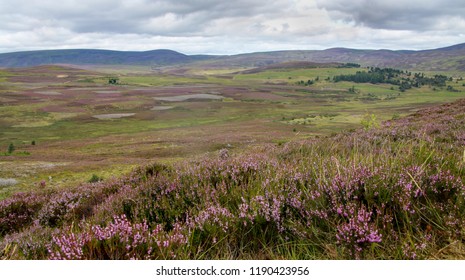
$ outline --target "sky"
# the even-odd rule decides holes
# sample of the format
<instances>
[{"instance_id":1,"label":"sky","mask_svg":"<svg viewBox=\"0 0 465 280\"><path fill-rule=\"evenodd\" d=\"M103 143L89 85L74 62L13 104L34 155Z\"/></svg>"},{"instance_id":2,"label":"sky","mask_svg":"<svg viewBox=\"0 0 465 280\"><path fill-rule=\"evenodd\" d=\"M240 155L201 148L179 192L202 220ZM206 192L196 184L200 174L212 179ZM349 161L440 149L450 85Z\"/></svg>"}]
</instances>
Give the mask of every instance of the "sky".
<instances>
[{"instance_id":1,"label":"sky","mask_svg":"<svg viewBox=\"0 0 465 280\"><path fill-rule=\"evenodd\" d=\"M170 49L187 54L232 54L279 50L318 50L336 47L367 49L417 50L444 47L465 42L465 1L459 0L310 0L112 0L1 0L0 5L0 53L32 50L89 48L140 51L159 49Z\"/></svg>"}]
</instances>

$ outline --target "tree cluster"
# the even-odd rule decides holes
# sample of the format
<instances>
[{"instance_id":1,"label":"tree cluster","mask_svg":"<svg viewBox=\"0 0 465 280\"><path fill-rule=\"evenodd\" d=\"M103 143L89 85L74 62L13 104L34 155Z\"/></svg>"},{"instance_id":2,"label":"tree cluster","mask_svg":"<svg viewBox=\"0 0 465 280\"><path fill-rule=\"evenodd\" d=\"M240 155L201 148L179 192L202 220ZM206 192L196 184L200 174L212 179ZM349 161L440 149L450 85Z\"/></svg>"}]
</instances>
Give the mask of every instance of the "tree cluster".
<instances>
[{"instance_id":1,"label":"tree cluster","mask_svg":"<svg viewBox=\"0 0 465 280\"><path fill-rule=\"evenodd\" d=\"M444 75L435 75L432 77L428 77L423 73L414 73L413 77L411 72L390 68L369 67L367 71L358 71L354 74L342 75L333 76L333 82L348 81L356 83L370 83L374 84L385 83L399 86L399 91L404 91L413 87L420 87L424 85L435 87L442 87L446 86L446 82L451 79Z\"/></svg>"},{"instance_id":2,"label":"tree cluster","mask_svg":"<svg viewBox=\"0 0 465 280\"><path fill-rule=\"evenodd\" d=\"M408 74L403 71L391 68L380 68L376 67L376 68L371 67L368 71L358 71L354 74L342 75L338 75L333 77L333 81L336 82L345 81L349 81L357 83L371 83L375 84L380 83L396 83L400 75L404 74Z\"/></svg>"},{"instance_id":3,"label":"tree cluster","mask_svg":"<svg viewBox=\"0 0 465 280\"><path fill-rule=\"evenodd\" d=\"M337 67L338 68L360 68L361 65L356 63L346 63L344 64L343 64Z\"/></svg>"},{"instance_id":4,"label":"tree cluster","mask_svg":"<svg viewBox=\"0 0 465 280\"><path fill-rule=\"evenodd\" d=\"M298 85L306 86L310 86L310 85L314 84L314 81L310 79L306 81L302 80L298 81L297 84Z\"/></svg>"}]
</instances>

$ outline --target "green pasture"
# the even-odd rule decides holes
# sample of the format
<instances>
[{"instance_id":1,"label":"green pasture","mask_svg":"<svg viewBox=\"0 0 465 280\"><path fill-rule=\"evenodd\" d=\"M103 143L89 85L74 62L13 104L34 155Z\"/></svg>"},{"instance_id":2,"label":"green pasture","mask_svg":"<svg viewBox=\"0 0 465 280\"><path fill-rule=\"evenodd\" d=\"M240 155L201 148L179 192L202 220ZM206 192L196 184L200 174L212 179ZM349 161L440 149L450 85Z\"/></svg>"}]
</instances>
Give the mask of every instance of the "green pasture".
<instances>
[{"instance_id":1,"label":"green pasture","mask_svg":"<svg viewBox=\"0 0 465 280\"><path fill-rule=\"evenodd\" d=\"M243 80L247 81L254 80L262 82L273 80L286 81L291 84L302 80L306 81L310 79L314 80L318 77L322 81L327 78L335 75L350 74L354 74L355 72L363 70L359 68L312 68L308 69L297 69L267 70L262 72L250 74L238 74L234 76L234 80Z\"/></svg>"}]
</instances>

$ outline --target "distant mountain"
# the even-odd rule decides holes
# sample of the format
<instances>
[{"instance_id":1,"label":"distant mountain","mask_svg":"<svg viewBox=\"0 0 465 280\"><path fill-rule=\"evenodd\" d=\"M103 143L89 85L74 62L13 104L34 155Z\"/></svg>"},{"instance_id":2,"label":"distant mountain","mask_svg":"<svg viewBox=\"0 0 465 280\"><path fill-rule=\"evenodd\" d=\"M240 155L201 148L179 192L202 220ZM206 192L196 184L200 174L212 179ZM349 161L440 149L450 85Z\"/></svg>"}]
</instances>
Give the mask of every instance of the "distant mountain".
<instances>
[{"instance_id":1,"label":"distant mountain","mask_svg":"<svg viewBox=\"0 0 465 280\"><path fill-rule=\"evenodd\" d=\"M320 63L357 63L363 66L389 67L405 69L426 70L458 70L465 71L465 44L461 44L448 47L429 50L416 51L404 50L395 51L389 50L365 50L342 48L334 48L322 50L282 51L241 54L218 59L211 60L208 64L213 66L260 67L292 61L306 61Z\"/></svg>"},{"instance_id":2,"label":"distant mountain","mask_svg":"<svg viewBox=\"0 0 465 280\"><path fill-rule=\"evenodd\" d=\"M94 65L164 65L183 64L201 60L208 59L210 56L190 56L171 50L156 50L139 52L133 51L116 51L88 49L71 49L67 50L52 50L34 51L7 53L0 54L0 67L23 67L52 64Z\"/></svg>"},{"instance_id":3,"label":"distant mountain","mask_svg":"<svg viewBox=\"0 0 465 280\"><path fill-rule=\"evenodd\" d=\"M170 50L158 50L138 52L132 51L116 51L85 49L63 50L52 50L6 53L0 54L0 67L21 67L51 64L98 65L143 65L152 66L175 65L199 62L204 67L265 67L270 65L291 62L338 63L357 63L363 66L389 67L405 69L424 70L458 70L465 71L465 43L443 48L417 51L405 50L366 50L342 48L334 48L322 50L277 51L241 54L228 56L187 55Z\"/></svg>"}]
</instances>

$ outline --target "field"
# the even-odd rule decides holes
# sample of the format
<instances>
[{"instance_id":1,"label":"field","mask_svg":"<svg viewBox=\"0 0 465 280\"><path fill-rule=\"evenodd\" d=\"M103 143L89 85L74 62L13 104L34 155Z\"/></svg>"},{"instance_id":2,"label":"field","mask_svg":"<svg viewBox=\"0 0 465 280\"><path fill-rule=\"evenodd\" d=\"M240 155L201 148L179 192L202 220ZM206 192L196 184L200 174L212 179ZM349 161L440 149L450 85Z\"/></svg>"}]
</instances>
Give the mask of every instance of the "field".
<instances>
[{"instance_id":1,"label":"field","mask_svg":"<svg viewBox=\"0 0 465 280\"><path fill-rule=\"evenodd\" d=\"M341 68L286 69L271 69L248 74L242 69L169 68L153 71L141 67L99 68L95 71L56 66L42 66L33 68L4 69L0 73L0 146L3 151L0 155L0 179L15 179L16 183L0 188L0 197L4 198L15 192L35 189L41 182L52 188L66 187L87 181L95 174L103 179L126 173L136 166L154 161L168 163L225 148L234 150L265 143L283 144L288 141L323 135L360 127L363 117L373 114L378 122L406 115L424 107L451 101L463 97L464 85L451 82L459 92L451 92L444 89L434 90L427 87L400 92L389 85L355 84L347 82L334 83L326 79L336 75L353 73L361 69ZM297 85L297 81L319 80L311 86ZM9 143L14 145L16 151L11 154L6 153ZM109 78L117 78L117 84L109 84ZM349 92L353 85L356 91Z\"/></svg>"},{"instance_id":2,"label":"field","mask_svg":"<svg viewBox=\"0 0 465 280\"><path fill-rule=\"evenodd\" d=\"M137 258L439 258L463 256L450 227L462 212L461 199L454 196L461 191L458 180L463 174L462 164L449 169L452 157L455 163L462 160L460 127L436 127L428 122L425 109L465 97L465 86L459 73L440 73L451 76L444 87L423 86L402 91L390 84L332 82L333 76L351 74L364 69L329 66L328 68L264 69L256 72L248 69L170 67L154 70L137 67L102 67L84 70L65 66L46 66L0 70L0 196L6 209L18 201L30 206L22 218L5 228L0 227L0 235L14 233L4 240L22 239L20 229L26 228L27 239L48 236L39 245L39 252L11 251L7 241L3 253L5 258L126 258L122 255L102 255L94 241L89 233L88 256L62 256L65 241L71 238L65 226L85 217L99 225L140 227L146 239L161 238L172 245L156 254L136 247L132 253ZM449 219L439 219L447 207L434 196L424 196L434 204L414 201L418 193L403 193L403 189L388 190L382 199L372 195L387 190L387 186L375 187L389 177L400 189L402 180L429 193L427 181L435 178L448 186L458 207ZM365 206L357 205L357 195L339 196L334 188L347 185L355 193L360 191L351 179L370 182ZM62 236L55 235L47 256L44 242L52 239L51 228L63 227ZM366 220L364 225L342 218L350 214ZM413 210L430 212L410 219L406 213ZM418 128L409 115L420 112ZM237 231L237 223L243 223L248 232ZM426 238L437 238L433 245L424 245ZM441 112L433 111L438 120L447 118ZM345 226L363 227L356 234ZM392 218L399 219L397 226L389 227ZM143 231L144 227L156 228L158 233ZM461 120L460 108L451 118ZM48 200L53 201L49 210L43 203ZM237 248L227 247L238 242L242 244ZM406 119L413 128L402 126ZM391 138L397 132L402 141ZM449 129L454 136L443 135ZM159 198L158 202L151 201L150 196ZM451 143L440 146L435 141ZM397 239L385 238L395 233ZM412 168L406 174L403 167ZM351 238L363 238L362 243ZM415 246L430 246L420 250Z\"/></svg>"}]
</instances>

